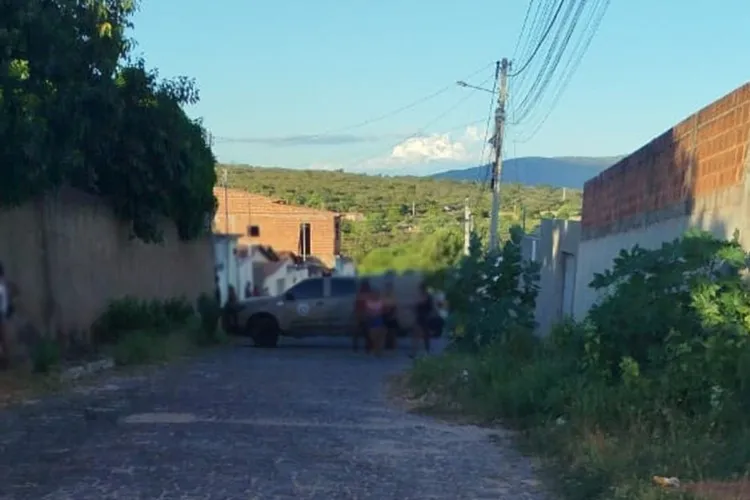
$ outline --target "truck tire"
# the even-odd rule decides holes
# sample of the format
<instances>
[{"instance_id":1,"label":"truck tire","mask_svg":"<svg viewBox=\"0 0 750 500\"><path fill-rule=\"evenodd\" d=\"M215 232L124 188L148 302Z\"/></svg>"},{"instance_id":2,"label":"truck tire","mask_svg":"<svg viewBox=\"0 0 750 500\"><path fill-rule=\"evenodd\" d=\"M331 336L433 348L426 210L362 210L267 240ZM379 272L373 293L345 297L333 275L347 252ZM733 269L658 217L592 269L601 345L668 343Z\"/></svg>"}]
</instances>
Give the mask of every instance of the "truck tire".
<instances>
[{"instance_id":1,"label":"truck tire","mask_svg":"<svg viewBox=\"0 0 750 500\"><path fill-rule=\"evenodd\" d=\"M269 314L261 314L251 317L248 321L247 329L249 336L253 339L255 347L264 348L272 348L277 347L280 335L280 330L277 320Z\"/></svg>"}]
</instances>

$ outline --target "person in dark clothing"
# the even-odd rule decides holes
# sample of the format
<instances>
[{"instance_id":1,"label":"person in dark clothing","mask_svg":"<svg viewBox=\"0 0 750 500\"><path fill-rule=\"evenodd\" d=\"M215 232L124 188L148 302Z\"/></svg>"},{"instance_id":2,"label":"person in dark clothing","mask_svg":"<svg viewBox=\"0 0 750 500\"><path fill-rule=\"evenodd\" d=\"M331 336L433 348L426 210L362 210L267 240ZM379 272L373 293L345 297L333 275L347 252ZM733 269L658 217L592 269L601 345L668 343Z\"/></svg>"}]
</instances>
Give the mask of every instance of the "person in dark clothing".
<instances>
[{"instance_id":1,"label":"person in dark clothing","mask_svg":"<svg viewBox=\"0 0 750 500\"><path fill-rule=\"evenodd\" d=\"M422 282L419 287L419 295L417 301L415 314L416 318L416 322L412 337L412 348L411 357L415 357L418 352L420 338L424 343L425 351L430 352L431 320L434 310L434 305L432 297L427 288L426 283Z\"/></svg>"},{"instance_id":2,"label":"person in dark clothing","mask_svg":"<svg viewBox=\"0 0 750 500\"><path fill-rule=\"evenodd\" d=\"M227 302L224 307L224 330L228 333L234 334L239 332L239 299L235 287L231 285L228 288L228 295Z\"/></svg>"},{"instance_id":3,"label":"person in dark clothing","mask_svg":"<svg viewBox=\"0 0 750 500\"><path fill-rule=\"evenodd\" d=\"M355 299L355 330L353 333L353 350L358 352L360 337L363 337L365 342L365 352L369 353L373 347L369 333L369 328L366 307L367 301L372 293L372 290L368 280L363 280L361 283Z\"/></svg>"},{"instance_id":4,"label":"person in dark clothing","mask_svg":"<svg viewBox=\"0 0 750 500\"><path fill-rule=\"evenodd\" d=\"M397 305L393 283L389 281L386 285L383 297L384 303L384 321L386 329L385 350L392 350L396 349L396 341L399 328Z\"/></svg>"}]
</instances>

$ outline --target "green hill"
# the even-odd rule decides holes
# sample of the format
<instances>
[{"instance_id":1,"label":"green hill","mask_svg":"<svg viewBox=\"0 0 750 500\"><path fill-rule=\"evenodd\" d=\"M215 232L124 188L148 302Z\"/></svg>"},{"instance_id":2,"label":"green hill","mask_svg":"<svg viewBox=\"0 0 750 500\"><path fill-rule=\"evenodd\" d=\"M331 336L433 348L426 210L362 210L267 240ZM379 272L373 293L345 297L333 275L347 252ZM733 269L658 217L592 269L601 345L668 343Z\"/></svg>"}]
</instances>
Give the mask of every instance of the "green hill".
<instances>
[{"instance_id":1,"label":"green hill","mask_svg":"<svg viewBox=\"0 0 750 500\"><path fill-rule=\"evenodd\" d=\"M412 254L417 253L426 245L433 245L436 238L448 241L462 241L464 202L468 198L478 232L486 237L489 225L490 195L489 189L478 184L421 177L401 177L373 176L332 171L296 170L292 169L225 165L217 168L227 168L229 186L282 199L289 203L335 211L348 215L342 225L342 243L344 253L366 267L369 260L377 259L379 266L399 268L416 265ZM574 217L580 214L581 191L545 187L530 187L507 183L501 187L501 230L504 234L511 225L522 223L525 208L527 227L533 228L542 216L556 214L562 217ZM382 262L385 254L394 256L395 262Z\"/></svg>"}]
</instances>

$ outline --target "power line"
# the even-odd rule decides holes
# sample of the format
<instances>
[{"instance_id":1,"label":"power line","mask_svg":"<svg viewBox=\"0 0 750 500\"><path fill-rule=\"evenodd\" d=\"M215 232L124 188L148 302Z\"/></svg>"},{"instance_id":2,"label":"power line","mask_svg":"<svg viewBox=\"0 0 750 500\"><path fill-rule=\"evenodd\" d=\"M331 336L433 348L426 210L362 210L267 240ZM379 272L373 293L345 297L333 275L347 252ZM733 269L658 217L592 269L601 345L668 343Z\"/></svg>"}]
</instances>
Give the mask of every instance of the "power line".
<instances>
[{"instance_id":1,"label":"power line","mask_svg":"<svg viewBox=\"0 0 750 500\"><path fill-rule=\"evenodd\" d=\"M586 31L588 31L588 35L581 38L576 45L574 51L577 55L569 60L562 72L562 82L554 96L546 112L530 133L524 135L523 137L516 142L525 143L532 139L541 129L555 108L564 91L567 87L578 68L593 39L610 4L610 0L604 0L596 3L599 5L598 13L594 8L594 12L586 24Z\"/></svg>"},{"instance_id":2,"label":"power line","mask_svg":"<svg viewBox=\"0 0 750 500\"><path fill-rule=\"evenodd\" d=\"M323 137L329 135L336 134L360 128L386 119L413 108L445 93L456 88L455 82L453 82L432 93L422 97L408 104L383 114L356 123L314 134L304 135L305 139L314 139ZM470 79L490 67L494 63L490 63L473 72L464 78L466 80ZM236 142L236 138L221 137L216 139L221 142Z\"/></svg>"},{"instance_id":3,"label":"power line","mask_svg":"<svg viewBox=\"0 0 750 500\"><path fill-rule=\"evenodd\" d=\"M530 134L518 142L526 142L538 132L546 121L572 78L588 48L609 6L610 0L578 0L578 2L571 1L558 23L558 27L540 67L536 77L521 100L513 99L513 124L517 125L532 115L543 103L553 80L557 78L556 90L551 92L551 106L541 113L542 117L533 127ZM567 50L575 34L579 32L577 29L588 6L590 6L589 13L572 51L568 56ZM562 71L557 72L565 56L566 60L562 67Z\"/></svg>"},{"instance_id":4,"label":"power line","mask_svg":"<svg viewBox=\"0 0 750 500\"><path fill-rule=\"evenodd\" d=\"M508 75L511 77L517 76L525 71L529 66L540 49L553 27L561 11L564 4L564 0L560 0L552 19L545 30L533 51L524 64L516 71Z\"/></svg>"},{"instance_id":5,"label":"power line","mask_svg":"<svg viewBox=\"0 0 750 500\"><path fill-rule=\"evenodd\" d=\"M550 48L545 56L542 67L538 76L525 96L520 103L514 114L514 118L516 122L522 121L531 112L532 106L537 105L541 99L541 96L548 86L560 62L585 5L587 0L579 0L577 8L575 10L575 2L571 2L565 12L561 24L550 44ZM567 26L571 16L573 16L569 26ZM563 34L567 27L567 33Z\"/></svg>"},{"instance_id":6,"label":"power line","mask_svg":"<svg viewBox=\"0 0 750 500\"><path fill-rule=\"evenodd\" d=\"M409 140L420 136L424 134L428 128L432 126L446 116L464 104L469 99L475 95L474 93L469 93L444 111L434 117L416 131L393 144L389 149L391 150L401 144ZM358 167L372 159L372 155L369 155L349 166L349 168ZM479 84L479 86L487 83L490 79L488 78ZM475 120L474 122L464 125L464 128L477 123Z\"/></svg>"},{"instance_id":7,"label":"power line","mask_svg":"<svg viewBox=\"0 0 750 500\"><path fill-rule=\"evenodd\" d=\"M512 59L515 59L518 49L523 38L530 15L532 9L534 4L534 0L529 0L529 1L524 17L521 29L514 48L513 55Z\"/></svg>"}]
</instances>

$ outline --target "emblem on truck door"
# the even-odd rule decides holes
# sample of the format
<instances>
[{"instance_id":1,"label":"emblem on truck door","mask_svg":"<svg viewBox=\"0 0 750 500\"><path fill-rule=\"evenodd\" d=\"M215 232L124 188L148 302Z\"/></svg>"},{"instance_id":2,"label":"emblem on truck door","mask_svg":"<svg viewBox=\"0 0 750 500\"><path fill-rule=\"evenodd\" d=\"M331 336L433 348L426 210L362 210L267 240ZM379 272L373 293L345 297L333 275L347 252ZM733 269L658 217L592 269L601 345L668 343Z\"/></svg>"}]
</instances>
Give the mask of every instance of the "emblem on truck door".
<instances>
[{"instance_id":1,"label":"emblem on truck door","mask_svg":"<svg viewBox=\"0 0 750 500\"><path fill-rule=\"evenodd\" d=\"M297 311L299 315L304 316L306 316L309 312L309 305L306 303L300 303L297 307Z\"/></svg>"}]
</instances>

